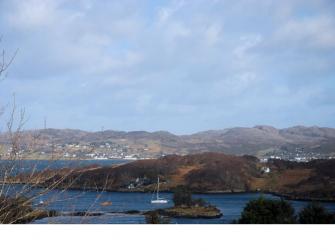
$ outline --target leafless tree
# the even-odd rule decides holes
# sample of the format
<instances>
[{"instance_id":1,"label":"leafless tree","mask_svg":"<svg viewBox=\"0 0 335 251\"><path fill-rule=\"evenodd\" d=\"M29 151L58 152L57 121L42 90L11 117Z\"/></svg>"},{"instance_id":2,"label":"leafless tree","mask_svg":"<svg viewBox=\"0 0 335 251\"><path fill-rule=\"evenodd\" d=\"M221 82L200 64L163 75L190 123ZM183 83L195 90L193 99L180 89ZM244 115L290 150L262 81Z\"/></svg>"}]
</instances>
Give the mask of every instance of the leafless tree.
<instances>
[{"instance_id":1,"label":"leafless tree","mask_svg":"<svg viewBox=\"0 0 335 251\"><path fill-rule=\"evenodd\" d=\"M9 67L12 63L18 52L18 48L9 58L7 55L5 49L3 49L1 50L0 69L0 79L1 81L4 77L5 78L7 71ZM0 43L2 42L2 38L0 35Z\"/></svg>"},{"instance_id":2,"label":"leafless tree","mask_svg":"<svg viewBox=\"0 0 335 251\"><path fill-rule=\"evenodd\" d=\"M76 180L75 179L71 182L59 189L59 185L73 173L74 169L69 169L63 172L51 171L47 177L45 173L38 173L36 162L29 166L24 162L29 155L29 151L33 152L41 143L41 134L32 132L30 134L23 130L27 120L25 109L21 109L17 106L15 94L13 94L12 102L4 108L0 110L0 118L4 118L4 110L8 116L6 124L6 132L2 132L2 137L5 142L5 146L0 143L0 161L5 159L0 164L0 223L25 223L41 217L50 216L50 211L46 209L49 204L58 199L57 196L67 191ZM4 80L7 74L8 68L13 62L17 54L18 50L8 58L5 50L2 50L0 57L0 80ZM51 192L58 187L58 189L54 196L48 196L48 201L44 201L42 205L38 205L37 210L33 204L40 197ZM61 152L56 153L52 150L52 155L50 161L50 165L65 154ZM16 177L20 175L22 165L26 171L24 175L25 179L22 183ZM100 197L98 193L97 198L87 210L88 211L97 203ZM52 183L45 183L45 179L52 180ZM85 211L83 219L89 215ZM95 147L92 147L91 152L94 152ZM96 189L102 192L106 189L100 190ZM108 180L107 176L106 185Z\"/></svg>"},{"instance_id":3,"label":"leafless tree","mask_svg":"<svg viewBox=\"0 0 335 251\"><path fill-rule=\"evenodd\" d=\"M71 184L70 183L60 189L52 196L48 196L48 200L44 201L42 205L38 205L38 210L35 209L33 203L42 196L49 193L58 187L74 170L69 169L59 175L59 171L51 172L47 179L53 181L45 185L44 181L47 177L38 175L37 164L33 163L30 165L25 162L25 157L24 152L30 149L34 149L37 137L28 137L24 133L23 129L26 122L24 109L18 109L15 100L14 95L10 111L6 129L5 138L8 148L3 157L5 162L0 163L0 223L22 223L31 221L37 218L49 216L50 212L47 208L48 205L56 200L59 195L67 191ZM23 183L19 184L16 178L22 171L22 166L25 173L24 176L25 178ZM57 160L53 155L54 159L50 160L50 164ZM43 188L39 187L43 183Z\"/></svg>"},{"instance_id":4,"label":"leafless tree","mask_svg":"<svg viewBox=\"0 0 335 251\"><path fill-rule=\"evenodd\" d=\"M0 163L0 223L20 223L29 221L42 215L48 216L48 212L45 210L34 210L31 206L34 200L40 196L49 192L57 186L66 176L56 179L54 183L42 189L37 193L30 196L26 195L34 188L34 184L21 184L17 190L17 185L12 183L12 177L17 175L21 166L21 162L25 159L23 154L25 149L33 149L34 145L38 139L35 134L33 137L27 138L23 138L23 128L27 121L26 117L26 113L24 109L18 109L16 102L15 95L13 95L12 103L0 109L0 118L3 119L4 111L8 112L8 117L6 125L6 132L2 132L2 135L6 142L5 146L1 145L1 151L0 160L5 160ZM2 81L6 78L8 69L13 62L17 54L18 50L16 50L9 58L4 49L2 49L0 55L0 81ZM33 176L36 171L36 165L30 166L28 171L30 176ZM0 43L2 42L2 38L0 36Z\"/></svg>"}]
</instances>

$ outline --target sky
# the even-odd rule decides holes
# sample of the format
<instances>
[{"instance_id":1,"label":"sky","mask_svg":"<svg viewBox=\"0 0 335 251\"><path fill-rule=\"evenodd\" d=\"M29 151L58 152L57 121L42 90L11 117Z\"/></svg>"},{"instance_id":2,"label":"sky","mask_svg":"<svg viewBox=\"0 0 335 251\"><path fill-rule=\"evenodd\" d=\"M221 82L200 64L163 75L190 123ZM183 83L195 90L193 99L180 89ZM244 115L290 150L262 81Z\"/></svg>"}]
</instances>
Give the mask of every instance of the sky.
<instances>
[{"instance_id":1,"label":"sky","mask_svg":"<svg viewBox=\"0 0 335 251\"><path fill-rule=\"evenodd\" d=\"M6 50L7 60L18 50L16 57L0 83L0 105L9 108L15 94L17 106L25 109L27 119L26 128L43 128L45 116L49 128L74 128L92 131L106 129L130 131L135 130L145 130L150 131L165 130L178 134L189 134L199 131L239 126L271 125L280 128L296 125L335 127L335 1L331 0L184 0L121 1L101 0L0 0L0 33L2 37L0 47Z\"/></svg>"}]
</instances>

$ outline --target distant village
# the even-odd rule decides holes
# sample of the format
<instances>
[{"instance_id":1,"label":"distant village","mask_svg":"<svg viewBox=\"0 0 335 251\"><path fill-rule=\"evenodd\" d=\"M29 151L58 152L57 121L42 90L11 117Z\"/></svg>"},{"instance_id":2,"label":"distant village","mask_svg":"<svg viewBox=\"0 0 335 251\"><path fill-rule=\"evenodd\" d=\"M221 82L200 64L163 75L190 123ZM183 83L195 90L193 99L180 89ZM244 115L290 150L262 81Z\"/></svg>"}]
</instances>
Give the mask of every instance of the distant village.
<instances>
[{"instance_id":1,"label":"distant village","mask_svg":"<svg viewBox=\"0 0 335 251\"><path fill-rule=\"evenodd\" d=\"M150 152L148 148L143 148L139 147L135 148L128 145L124 145L106 142L107 143L94 143L82 144L78 143L58 144L52 144L48 143L42 146L27 147L23 147L14 153L19 157L25 157L29 159L95 159L99 160L108 159L122 159L129 160L148 159L157 158L165 155L162 153L154 153ZM13 148L11 147L2 146L1 152L0 153L2 158L8 159L13 152Z\"/></svg>"},{"instance_id":2,"label":"distant village","mask_svg":"<svg viewBox=\"0 0 335 251\"><path fill-rule=\"evenodd\" d=\"M144 147L136 147L118 143L108 142L98 143L79 143L53 144L47 143L43 145L33 147L24 147L24 146L15 152L17 157L31 159L94 159L98 160L111 159L118 159L133 160L158 158L169 154L170 153L158 152L154 152L146 146ZM270 159L277 159L301 162L307 162L316 159L331 159L335 158L335 155L329 155L316 152L308 151L303 148L296 148L292 150L273 150L261 156L259 156L262 163L266 163ZM2 145L0 149L0 157L3 159L8 159L13 153L12 147Z\"/></svg>"},{"instance_id":3,"label":"distant village","mask_svg":"<svg viewBox=\"0 0 335 251\"><path fill-rule=\"evenodd\" d=\"M290 150L276 150L269 152L262 157L264 158L261 158L261 162L265 163L270 159L279 159L291 161L302 162L306 162L317 159L335 159L335 156L333 155L324 154L316 152L306 150L303 148L295 148L295 149L288 151Z\"/></svg>"}]
</instances>

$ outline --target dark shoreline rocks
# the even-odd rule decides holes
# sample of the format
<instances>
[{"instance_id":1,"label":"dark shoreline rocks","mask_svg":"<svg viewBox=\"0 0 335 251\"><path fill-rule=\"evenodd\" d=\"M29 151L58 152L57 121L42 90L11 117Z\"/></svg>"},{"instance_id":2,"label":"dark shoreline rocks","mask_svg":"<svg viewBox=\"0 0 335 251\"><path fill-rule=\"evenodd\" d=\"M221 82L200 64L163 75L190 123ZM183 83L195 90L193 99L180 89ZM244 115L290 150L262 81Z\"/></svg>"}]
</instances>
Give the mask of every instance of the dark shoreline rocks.
<instances>
[{"instance_id":1,"label":"dark shoreline rocks","mask_svg":"<svg viewBox=\"0 0 335 251\"><path fill-rule=\"evenodd\" d=\"M86 212L82 211L72 212L55 212L51 215L44 215L38 218L39 219L47 217L60 216L80 216L84 217L101 216L107 214L125 214L136 215L136 214L145 216L149 215L153 213L157 213L159 215L172 218L180 218L203 219L208 219L221 218L223 215L219 209L213 206L200 207L192 206L190 207L175 207L164 209L159 209L151 211L144 211L146 212L135 210L131 210L116 212Z\"/></svg>"},{"instance_id":2,"label":"dark shoreline rocks","mask_svg":"<svg viewBox=\"0 0 335 251\"><path fill-rule=\"evenodd\" d=\"M65 212L60 211L59 213L58 211L56 216L84 216L82 217L89 216L87 217L94 216L100 216L108 214L129 214L134 215L138 214L140 215L144 213L138 210L128 210L126 211L116 211L104 212L96 211L98 212L92 211L81 211Z\"/></svg>"},{"instance_id":3,"label":"dark shoreline rocks","mask_svg":"<svg viewBox=\"0 0 335 251\"><path fill-rule=\"evenodd\" d=\"M153 211L149 211L144 213L146 215L155 212L159 214L159 215L166 216L174 218L182 218L203 219L208 219L221 218L223 215L219 209L213 206L205 206L207 207L199 206L200 207L192 206L186 207L180 206L182 207L175 207L164 209L158 209Z\"/></svg>"},{"instance_id":4,"label":"dark shoreline rocks","mask_svg":"<svg viewBox=\"0 0 335 251\"><path fill-rule=\"evenodd\" d=\"M265 193L270 194L281 197L287 200L303 201L316 202L335 202L335 198L323 197L312 197L299 195L291 194L281 193L271 192L267 192Z\"/></svg>"}]
</instances>

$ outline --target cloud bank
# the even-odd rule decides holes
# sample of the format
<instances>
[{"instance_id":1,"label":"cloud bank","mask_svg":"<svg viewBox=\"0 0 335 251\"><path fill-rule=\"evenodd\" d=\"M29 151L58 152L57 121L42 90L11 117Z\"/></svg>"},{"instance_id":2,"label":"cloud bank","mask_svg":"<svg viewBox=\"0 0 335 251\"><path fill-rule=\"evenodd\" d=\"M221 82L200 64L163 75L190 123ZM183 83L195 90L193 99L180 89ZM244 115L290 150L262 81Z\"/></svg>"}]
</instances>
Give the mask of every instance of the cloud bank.
<instances>
[{"instance_id":1,"label":"cloud bank","mask_svg":"<svg viewBox=\"0 0 335 251\"><path fill-rule=\"evenodd\" d=\"M211 0L179 1L151 1L29 0L23 1L5 0L0 2L0 32L3 37L2 46L10 53L19 48L19 52L5 80L1 82L0 97L3 103L9 102L11 95L15 91L19 104L25 107L29 115L28 128L41 128L46 115L49 127L98 130L102 127L120 130L167 130L177 133L191 133L196 131L237 126L252 126L258 124L269 124L279 127L286 127L297 124L329 126L335 127L335 2L330 0L288 0L276 1L254 0L227 1Z\"/></svg>"}]
</instances>

